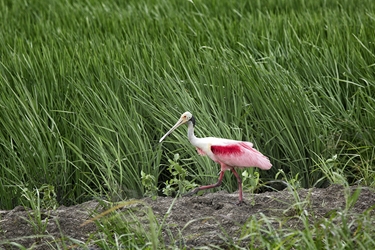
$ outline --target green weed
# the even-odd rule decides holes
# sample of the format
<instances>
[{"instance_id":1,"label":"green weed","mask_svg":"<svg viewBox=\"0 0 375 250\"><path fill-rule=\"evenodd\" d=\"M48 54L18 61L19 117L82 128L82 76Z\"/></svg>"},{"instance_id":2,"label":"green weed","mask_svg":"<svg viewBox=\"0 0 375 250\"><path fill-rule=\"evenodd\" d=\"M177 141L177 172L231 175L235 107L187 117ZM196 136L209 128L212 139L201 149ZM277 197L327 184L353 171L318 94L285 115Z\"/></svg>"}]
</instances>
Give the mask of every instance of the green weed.
<instances>
[{"instance_id":1,"label":"green weed","mask_svg":"<svg viewBox=\"0 0 375 250\"><path fill-rule=\"evenodd\" d=\"M168 170L173 178L169 180L166 181L165 185L167 185L163 189L163 194L167 196L171 196L177 193L177 194L181 195L194 188L198 186L197 184L190 180L189 180L185 178L189 176L189 174L186 169L183 168L178 162L180 157L179 154L175 154L173 160L169 159L170 166L169 164Z\"/></svg>"}]
</instances>

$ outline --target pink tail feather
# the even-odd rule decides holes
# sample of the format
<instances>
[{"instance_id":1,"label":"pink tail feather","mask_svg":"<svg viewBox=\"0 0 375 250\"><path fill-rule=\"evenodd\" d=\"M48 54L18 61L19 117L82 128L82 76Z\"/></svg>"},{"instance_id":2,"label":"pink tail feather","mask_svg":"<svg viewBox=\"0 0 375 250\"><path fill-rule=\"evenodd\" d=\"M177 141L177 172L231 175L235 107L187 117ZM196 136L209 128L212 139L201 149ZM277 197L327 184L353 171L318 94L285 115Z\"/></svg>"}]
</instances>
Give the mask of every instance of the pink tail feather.
<instances>
[{"instance_id":1,"label":"pink tail feather","mask_svg":"<svg viewBox=\"0 0 375 250\"><path fill-rule=\"evenodd\" d=\"M256 166L257 167L263 170L269 170L272 166L268 158L261 153L255 149L253 148L251 143L241 142L240 145L248 150L252 152L252 156L255 157L254 161L257 163Z\"/></svg>"}]
</instances>

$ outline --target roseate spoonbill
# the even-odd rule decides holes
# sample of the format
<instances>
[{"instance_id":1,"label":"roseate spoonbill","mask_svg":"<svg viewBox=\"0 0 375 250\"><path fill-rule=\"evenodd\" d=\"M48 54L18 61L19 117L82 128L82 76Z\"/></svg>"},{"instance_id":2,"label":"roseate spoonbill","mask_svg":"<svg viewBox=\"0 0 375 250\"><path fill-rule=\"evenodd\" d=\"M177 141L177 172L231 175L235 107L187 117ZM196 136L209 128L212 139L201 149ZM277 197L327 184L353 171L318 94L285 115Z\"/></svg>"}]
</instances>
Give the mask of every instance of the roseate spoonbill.
<instances>
[{"instance_id":1,"label":"roseate spoonbill","mask_svg":"<svg viewBox=\"0 0 375 250\"><path fill-rule=\"evenodd\" d=\"M242 180L233 167L257 167L263 170L269 170L272 166L268 158L254 148L252 143L244 141L239 141L227 139L211 137L202 138L198 138L194 135L195 117L189 112L184 112L181 116L177 123L158 141L161 142L178 127L184 123L188 123L188 138L191 144L196 147L197 150L200 155L206 155L221 165L221 169L218 182L214 184L205 186L200 186L185 195L191 195L197 193L198 191L217 187L221 185L225 170L230 170L235 176L237 178L239 190L239 202L236 204L240 205L243 203L242 184Z\"/></svg>"}]
</instances>

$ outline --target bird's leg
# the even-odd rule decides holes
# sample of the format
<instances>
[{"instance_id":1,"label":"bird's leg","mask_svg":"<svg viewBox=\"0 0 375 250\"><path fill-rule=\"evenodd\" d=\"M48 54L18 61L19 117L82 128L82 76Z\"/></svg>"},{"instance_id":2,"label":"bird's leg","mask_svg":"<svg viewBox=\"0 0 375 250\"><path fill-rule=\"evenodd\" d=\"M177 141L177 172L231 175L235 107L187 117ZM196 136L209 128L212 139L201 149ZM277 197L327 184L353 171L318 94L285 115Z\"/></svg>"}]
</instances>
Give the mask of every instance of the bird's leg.
<instances>
[{"instance_id":1,"label":"bird's leg","mask_svg":"<svg viewBox=\"0 0 375 250\"><path fill-rule=\"evenodd\" d=\"M198 191L208 189L217 187L221 185L222 183L222 178L223 180L225 170L221 170L218 181L217 183L210 185L202 186L198 187L191 191L183 195L184 196L189 196L197 193Z\"/></svg>"},{"instance_id":2,"label":"bird's leg","mask_svg":"<svg viewBox=\"0 0 375 250\"><path fill-rule=\"evenodd\" d=\"M237 172L236 172L234 168L231 168L232 173L234 174L237 179L239 190L239 203L238 201L237 205L241 205L246 202L243 201L242 185L242 181L240 177Z\"/></svg>"}]
</instances>

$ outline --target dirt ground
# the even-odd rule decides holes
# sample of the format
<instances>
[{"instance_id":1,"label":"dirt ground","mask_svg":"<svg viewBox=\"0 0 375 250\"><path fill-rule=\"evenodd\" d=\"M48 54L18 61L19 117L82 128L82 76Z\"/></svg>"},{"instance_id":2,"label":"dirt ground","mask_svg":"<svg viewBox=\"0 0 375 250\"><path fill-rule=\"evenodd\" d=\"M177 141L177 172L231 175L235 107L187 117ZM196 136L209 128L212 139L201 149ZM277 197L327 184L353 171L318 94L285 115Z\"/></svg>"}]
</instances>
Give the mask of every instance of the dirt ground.
<instances>
[{"instance_id":1,"label":"dirt ground","mask_svg":"<svg viewBox=\"0 0 375 250\"><path fill-rule=\"evenodd\" d=\"M253 216L257 216L261 213L271 218L293 218L296 214L293 204L297 203L295 196L287 190L277 192L268 192L257 194L243 194L247 204L240 206L235 205L238 198L238 193L229 194L223 191L212 193L206 193L201 196L185 197L175 199L168 197L160 197L156 200L145 198L142 203L133 204L129 207L119 208L124 211L128 210L139 211L141 217L145 207L150 206L157 217L162 220L174 201L173 206L165 222L166 228L163 232L164 243L173 245L180 244L189 248L193 248L210 244L226 248L231 239L235 243L240 234L239 228ZM21 206L9 211L0 211L0 249L12 249L17 247L3 243L7 242L16 242L26 247L32 246L36 249L48 249L52 248L47 244L52 238L45 235L54 236L55 240L60 239L70 245L69 249L75 247L73 239L77 241L86 242L98 231L94 222L81 227L82 222L95 216L101 209L98 201L90 201L79 205L68 207L61 206L57 210L49 211L43 211L41 219L48 220L46 229L30 224L30 216L35 216ZM326 217L333 211L339 211L345 208L346 202L343 186L333 185L324 189L302 189L297 192L300 200L305 202L303 206L306 211L318 218ZM361 193L356 203L350 210L354 213L361 213L375 204L375 193L373 189L362 187ZM298 220L291 219L288 225L292 227L298 227ZM93 244L89 249L101 249ZM350 187L351 192L359 187ZM40 234L37 238L35 234ZM172 232L173 237L169 236Z\"/></svg>"}]
</instances>

